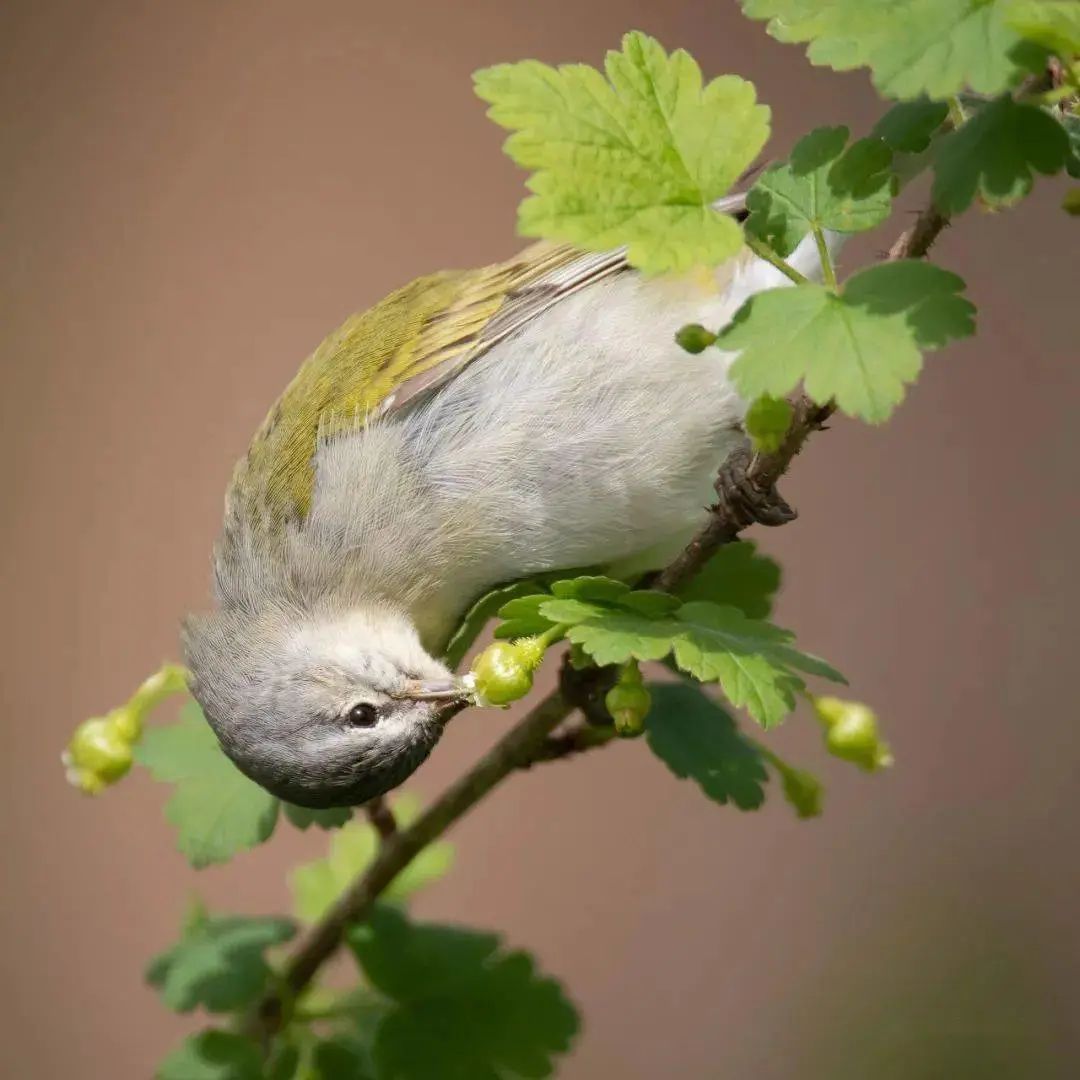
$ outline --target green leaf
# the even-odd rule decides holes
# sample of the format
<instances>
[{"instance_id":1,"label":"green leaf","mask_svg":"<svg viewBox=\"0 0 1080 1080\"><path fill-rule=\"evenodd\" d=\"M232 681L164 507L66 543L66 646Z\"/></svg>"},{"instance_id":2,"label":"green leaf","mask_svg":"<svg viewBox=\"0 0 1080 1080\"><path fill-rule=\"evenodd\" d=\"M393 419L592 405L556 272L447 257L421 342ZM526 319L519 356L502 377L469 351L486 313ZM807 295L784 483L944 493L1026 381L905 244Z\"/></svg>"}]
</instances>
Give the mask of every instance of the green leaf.
<instances>
[{"instance_id":1,"label":"green leaf","mask_svg":"<svg viewBox=\"0 0 1080 1080\"><path fill-rule=\"evenodd\" d=\"M850 234L872 228L889 218L892 199L891 149L879 138L866 138L847 146L848 128L819 128L796 143L788 162L774 165L764 171L747 195L748 218L745 227L783 256L791 255L805 236L815 228Z\"/></svg>"},{"instance_id":2,"label":"green leaf","mask_svg":"<svg viewBox=\"0 0 1080 1080\"><path fill-rule=\"evenodd\" d=\"M614 610L597 609L568 630L568 638L589 653L598 665L623 664L630 660L660 660L672 653L678 667L700 681L718 681L731 704L744 708L765 728L776 725L795 707L795 692L804 685L795 671L813 669L813 673L842 682L842 677L826 665L793 649L791 634L764 621L749 619L736 608L696 601L685 604L672 616L656 619Z\"/></svg>"},{"instance_id":3,"label":"green leaf","mask_svg":"<svg viewBox=\"0 0 1080 1080\"><path fill-rule=\"evenodd\" d=\"M156 780L175 784L174 793L165 806L165 817L177 828L177 845L195 868L226 861L239 851L249 849L267 840L274 830L278 813L278 800L239 772L224 754L197 704L192 702L185 706L177 723L148 730L135 750L135 759L148 768Z\"/></svg>"},{"instance_id":4,"label":"green leaf","mask_svg":"<svg viewBox=\"0 0 1080 1080\"><path fill-rule=\"evenodd\" d=\"M536 581L525 580L498 587L481 596L468 610L446 647L443 658L449 668L454 671L460 665L468 651L486 625L506 603L515 598L536 593L540 586Z\"/></svg>"},{"instance_id":5,"label":"green leaf","mask_svg":"<svg viewBox=\"0 0 1080 1080\"><path fill-rule=\"evenodd\" d=\"M773 598L779 588L781 577L780 566L773 560L757 553L755 544L748 540L726 545L719 549L691 581L680 590L680 596L685 600L705 600L718 604L735 606L750 618L765 619L771 611Z\"/></svg>"},{"instance_id":6,"label":"green leaf","mask_svg":"<svg viewBox=\"0 0 1080 1080\"><path fill-rule=\"evenodd\" d=\"M613 601L626 596L631 591L629 585L622 581L602 576L592 575L585 575L570 579L562 579L554 581L550 584L550 591L553 596L562 599Z\"/></svg>"},{"instance_id":7,"label":"green leaf","mask_svg":"<svg viewBox=\"0 0 1080 1080\"><path fill-rule=\"evenodd\" d=\"M751 403L744 419L744 427L751 440L755 451L772 454L782 446L791 422L793 411L791 404L787 399L763 395Z\"/></svg>"},{"instance_id":8,"label":"green leaf","mask_svg":"<svg viewBox=\"0 0 1080 1080\"><path fill-rule=\"evenodd\" d=\"M760 395L787 396L802 381L809 396L821 404L834 398L842 411L875 424L886 419L903 397L905 384L912 382L922 368L921 352L974 333L974 306L958 294L965 286L959 277L927 263L912 260L881 264L851 276L840 296L815 283L767 291L750 298L719 337L722 349L741 352L729 371L741 394L750 400Z\"/></svg>"},{"instance_id":9,"label":"green leaf","mask_svg":"<svg viewBox=\"0 0 1080 1080\"><path fill-rule=\"evenodd\" d=\"M375 828L367 822L354 821L337 832L331 839L328 857L295 867L289 876L295 914L304 922L311 923L320 919L346 889L373 861L378 851L380 840ZM439 840L425 847L394 880L383 895L389 901L403 901L424 886L444 876L452 866L454 854L452 844ZM419 801L406 794L393 801L393 812L399 828L406 828L420 815Z\"/></svg>"},{"instance_id":10,"label":"green leaf","mask_svg":"<svg viewBox=\"0 0 1080 1080\"><path fill-rule=\"evenodd\" d=\"M369 1069L370 1053L364 1045L347 1035L339 1035L319 1041L314 1047L311 1060L312 1076L305 1075L303 1080L367 1080L371 1075Z\"/></svg>"},{"instance_id":11,"label":"green leaf","mask_svg":"<svg viewBox=\"0 0 1080 1080\"><path fill-rule=\"evenodd\" d=\"M1080 178L1080 114L1072 113L1066 113L1060 118L1069 141L1069 153L1065 168L1067 173L1074 178Z\"/></svg>"},{"instance_id":12,"label":"green leaf","mask_svg":"<svg viewBox=\"0 0 1080 1080\"><path fill-rule=\"evenodd\" d=\"M723 76L704 85L697 63L682 49L668 55L657 41L637 31L624 36L622 51L607 53L606 76L586 65L549 66L532 60L480 70L474 77L477 94L491 105L488 114L497 124L513 131L504 148L517 163L535 172L527 184L533 193L519 208L519 232L574 243L591 250L604 251L627 244L630 263L651 274L719 263L739 251L743 239L736 221L712 207L731 187L763 147L769 133L769 109L756 103L754 85L733 75Z\"/></svg>"},{"instance_id":13,"label":"green leaf","mask_svg":"<svg viewBox=\"0 0 1080 1080\"><path fill-rule=\"evenodd\" d=\"M540 1078L552 1075L555 1057L567 1051L579 1025L577 1014L557 983L536 973L533 960L523 952L503 952L497 936L446 926L412 923L395 910L379 906L367 923L350 928L347 941L369 981L396 1004L378 1026L373 1052L379 1076L396 1080L506 1080L519 1077Z\"/></svg>"},{"instance_id":14,"label":"green leaf","mask_svg":"<svg viewBox=\"0 0 1080 1080\"><path fill-rule=\"evenodd\" d=\"M282 801L281 805L285 815L292 825L304 832L313 825L325 830L330 830L339 828L346 824L352 817L352 809L348 807L340 808L313 809L298 806Z\"/></svg>"},{"instance_id":15,"label":"green leaf","mask_svg":"<svg viewBox=\"0 0 1080 1080\"><path fill-rule=\"evenodd\" d=\"M733 704L746 707L753 717L767 727L779 722L795 705L795 692L804 686L799 672L842 682L843 677L823 661L795 650L791 634L757 618L751 618L737 606L724 606L697 599L704 596L726 597L757 612L766 613L780 573L770 560L753 558L752 545L736 545L685 592L690 601L652 590L633 591L619 583L594 578L554 583L562 597L542 594L510 602L502 611L512 619L495 633L504 637L504 627L529 618L539 633L559 624L568 627L566 636L574 648L583 651L599 666L663 659L672 655L677 666L702 681L718 681Z\"/></svg>"},{"instance_id":16,"label":"green leaf","mask_svg":"<svg viewBox=\"0 0 1080 1080\"><path fill-rule=\"evenodd\" d=\"M147 968L146 980L159 990L166 1005L176 1012L187 1012L200 1005L211 1012L228 1012L248 1004L260 994L270 973L264 954L267 948L290 939L296 931L292 921L279 918L253 918L241 916L209 916L197 914L186 925L180 941L168 951L155 957Z\"/></svg>"},{"instance_id":17,"label":"green leaf","mask_svg":"<svg viewBox=\"0 0 1080 1080\"><path fill-rule=\"evenodd\" d=\"M530 636L541 633L549 628L550 622L539 614L539 605L550 598L547 593L538 593L528 596L516 598L505 604L498 611L498 617L503 621L494 631L495 638L517 638Z\"/></svg>"},{"instance_id":18,"label":"green leaf","mask_svg":"<svg viewBox=\"0 0 1080 1080\"><path fill-rule=\"evenodd\" d=\"M1013 0L1006 14L1006 22L1016 33L1047 48L1066 60L1080 53L1080 4L1075 0Z\"/></svg>"},{"instance_id":19,"label":"green leaf","mask_svg":"<svg viewBox=\"0 0 1080 1080\"><path fill-rule=\"evenodd\" d=\"M685 683L650 684L653 704L646 721L646 734L649 747L677 777L693 779L709 798L723 805L730 802L742 810L755 810L764 802L767 773L757 748L740 734L731 716L699 688Z\"/></svg>"},{"instance_id":20,"label":"green leaf","mask_svg":"<svg viewBox=\"0 0 1080 1080\"><path fill-rule=\"evenodd\" d=\"M929 148L934 133L941 127L948 115L948 105L944 102L936 102L923 99L897 103L879 119L871 133L881 139L897 153L921 153Z\"/></svg>"},{"instance_id":21,"label":"green leaf","mask_svg":"<svg viewBox=\"0 0 1080 1080\"><path fill-rule=\"evenodd\" d=\"M1048 113L1033 105L1021 104L1006 96L981 107L966 123L943 139L937 152L932 193L935 204L942 213L954 215L966 209L978 193L988 204L1000 206L1014 203L1028 194L1033 184L1033 171L1050 175L1065 167L1070 152L1069 139L1063 127Z\"/></svg>"},{"instance_id":22,"label":"green leaf","mask_svg":"<svg viewBox=\"0 0 1080 1080\"><path fill-rule=\"evenodd\" d=\"M223 1031L208 1030L189 1037L161 1063L156 1073L157 1080L263 1080L262 1059L259 1049L252 1041L238 1035Z\"/></svg>"},{"instance_id":23,"label":"green leaf","mask_svg":"<svg viewBox=\"0 0 1080 1080\"><path fill-rule=\"evenodd\" d=\"M1080 187L1073 187L1067 191L1062 201L1062 209L1071 216L1080 216Z\"/></svg>"},{"instance_id":24,"label":"green leaf","mask_svg":"<svg viewBox=\"0 0 1080 1080\"><path fill-rule=\"evenodd\" d=\"M809 43L808 56L812 63L843 71L868 66L876 88L886 97L907 100L923 95L940 100L957 94L966 86L981 94L996 94L1017 83L1025 72L1039 69L1044 53L1026 43L1007 23L1010 0L742 0L743 10L751 18L769 20L768 32L780 42Z\"/></svg>"}]
</instances>

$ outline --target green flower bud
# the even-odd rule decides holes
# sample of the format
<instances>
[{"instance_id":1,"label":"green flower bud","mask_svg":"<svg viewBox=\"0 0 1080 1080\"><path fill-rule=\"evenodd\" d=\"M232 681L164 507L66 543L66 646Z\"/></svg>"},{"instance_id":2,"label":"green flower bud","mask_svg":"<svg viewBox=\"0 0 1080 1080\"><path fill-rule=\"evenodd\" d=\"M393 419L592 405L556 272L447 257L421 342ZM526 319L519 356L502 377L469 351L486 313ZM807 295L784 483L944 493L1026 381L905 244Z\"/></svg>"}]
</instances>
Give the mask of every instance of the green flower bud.
<instances>
[{"instance_id":1,"label":"green flower bud","mask_svg":"<svg viewBox=\"0 0 1080 1080\"><path fill-rule=\"evenodd\" d=\"M107 782L96 773L87 770L68 767L66 774L68 782L85 794L92 795L97 795L107 786Z\"/></svg>"},{"instance_id":2,"label":"green flower bud","mask_svg":"<svg viewBox=\"0 0 1080 1080\"><path fill-rule=\"evenodd\" d=\"M651 696L642 684L642 677L638 665L632 662L621 669L618 681L608 692L605 697L605 705L614 722L615 729L622 737L633 737L639 735L644 731L645 721L651 706Z\"/></svg>"},{"instance_id":3,"label":"green flower bud","mask_svg":"<svg viewBox=\"0 0 1080 1080\"><path fill-rule=\"evenodd\" d=\"M132 750L130 741L124 738L110 718L94 718L86 721L77 727L70 743L64 759L72 774L80 779L73 781L84 790L88 790L85 773L97 777L104 785L116 782L130 769L132 762Z\"/></svg>"},{"instance_id":4,"label":"green flower bud","mask_svg":"<svg viewBox=\"0 0 1080 1080\"><path fill-rule=\"evenodd\" d=\"M699 324L688 324L680 328L675 335L675 339L678 345L686 351L692 354L699 354L716 342L718 336Z\"/></svg>"},{"instance_id":5,"label":"green flower bud","mask_svg":"<svg viewBox=\"0 0 1080 1080\"><path fill-rule=\"evenodd\" d=\"M815 711L826 729L826 745L830 753L837 757L850 762L867 771L875 771L890 766L893 761L890 749L880 738L876 715L867 705L831 697L813 698Z\"/></svg>"},{"instance_id":6,"label":"green flower bud","mask_svg":"<svg viewBox=\"0 0 1080 1080\"><path fill-rule=\"evenodd\" d=\"M472 681L478 704L492 706L504 706L523 697L532 689L533 679L532 672L536 665L532 662L534 650L527 645L523 648L517 643L495 641L476 657L471 669Z\"/></svg>"},{"instance_id":7,"label":"green flower bud","mask_svg":"<svg viewBox=\"0 0 1080 1080\"><path fill-rule=\"evenodd\" d=\"M785 399L762 395L752 402L744 419L744 428L751 437L755 450L773 454L783 443L790 425L793 411L791 404Z\"/></svg>"},{"instance_id":8,"label":"green flower bud","mask_svg":"<svg viewBox=\"0 0 1080 1080\"><path fill-rule=\"evenodd\" d=\"M801 820L819 816L822 812L824 789L820 781L810 773L786 766L781 775L783 794Z\"/></svg>"}]
</instances>

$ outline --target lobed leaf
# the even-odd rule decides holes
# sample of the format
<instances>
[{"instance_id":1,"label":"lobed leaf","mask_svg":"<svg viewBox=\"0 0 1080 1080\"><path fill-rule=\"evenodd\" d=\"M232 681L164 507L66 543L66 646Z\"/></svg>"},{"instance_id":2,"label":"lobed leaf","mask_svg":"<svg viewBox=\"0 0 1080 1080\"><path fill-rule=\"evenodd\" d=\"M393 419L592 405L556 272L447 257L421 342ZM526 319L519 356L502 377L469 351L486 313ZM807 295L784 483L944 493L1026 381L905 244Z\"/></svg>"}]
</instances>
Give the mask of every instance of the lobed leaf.
<instances>
[{"instance_id":1,"label":"lobed leaf","mask_svg":"<svg viewBox=\"0 0 1080 1080\"><path fill-rule=\"evenodd\" d=\"M175 1012L187 1012L198 1006L217 1013L233 1011L253 1002L265 987L270 971L265 959L265 949L290 939L295 933L295 926L287 919L234 916L201 916L189 921L178 944L151 960L146 973L147 982L159 990L166 1005Z\"/></svg>"},{"instance_id":2,"label":"lobed leaf","mask_svg":"<svg viewBox=\"0 0 1080 1080\"><path fill-rule=\"evenodd\" d=\"M921 98L915 100L897 103L879 119L872 130L872 135L881 139L897 153L920 153L929 148L934 133L941 127L948 115L948 105L944 102L936 102Z\"/></svg>"},{"instance_id":3,"label":"lobed leaf","mask_svg":"<svg viewBox=\"0 0 1080 1080\"><path fill-rule=\"evenodd\" d=\"M875 424L887 419L921 369L922 351L974 333L974 306L959 294L965 285L959 277L925 262L909 260L882 264L852 275L839 296L816 283L766 291L749 299L718 339L721 348L741 353L729 370L742 396L751 399L763 394L786 396L802 381L809 396L821 404L833 398L842 411Z\"/></svg>"},{"instance_id":4,"label":"lobed leaf","mask_svg":"<svg viewBox=\"0 0 1080 1080\"><path fill-rule=\"evenodd\" d=\"M556 982L537 973L533 959L523 952L504 952L496 935L437 925L412 923L399 911L379 906L367 922L349 929L348 943L369 982L395 1003L377 1026L373 1053L378 1075L403 1080L427 1080L435 1076L465 1080L500 1080L521 1077L539 1078L552 1075L555 1057L566 1052L579 1026L578 1015Z\"/></svg>"},{"instance_id":5,"label":"lobed leaf","mask_svg":"<svg viewBox=\"0 0 1080 1080\"><path fill-rule=\"evenodd\" d=\"M739 251L743 239L736 221L712 208L757 156L769 134L769 109L756 103L754 85L731 74L704 84L697 63L682 49L669 54L651 37L634 31L624 37L622 51L607 53L605 75L586 65L549 66L536 61L499 65L474 74L476 93L491 105L488 114L498 125L513 130L504 150L521 166L535 171L527 183L533 194L521 204L518 230L524 235L567 241L591 250L604 251L626 245L631 263L649 274L717 264Z\"/></svg>"},{"instance_id":6,"label":"lobed leaf","mask_svg":"<svg viewBox=\"0 0 1080 1080\"><path fill-rule=\"evenodd\" d=\"M1049 175L1064 169L1071 155L1068 132L1049 113L1033 105L1019 103L1006 95L978 109L969 120L942 140L935 159L935 174L932 191L934 203L943 214L954 215L966 210L977 194L989 205L1002 206L1017 202L1029 193L1034 182L1033 171Z\"/></svg>"},{"instance_id":7,"label":"lobed leaf","mask_svg":"<svg viewBox=\"0 0 1080 1080\"><path fill-rule=\"evenodd\" d=\"M767 31L780 42L807 43L810 62L842 71L868 66L875 86L884 96L908 101L923 95L936 99L949 98L967 87L981 94L996 94L1016 84L1026 72L1040 69L1045 52L1027 42L1008 24L1011 0L741 0L746 16L768 21Z\"/></svg>"},{"instance_id":8,"label":"lobed leaf","mask_svg":"<svg viewBox=\"0 0 1080 1080\"><path fill-rule=\"evenodd\" d=\"M744 227L783 256L791 255L805 236L815 229L851 233L870 229L887 219L891 211L893 180L891 171L892 151L882 139L873 136L848 145L849 130L844 127L818 128L796 143L789 160L766 169L747 194L748 218Z\"/></svg>"},{"instance_id":9,"label":"lobed leaf","mask_svg":"<svg viewBox=\"0 0 1080 1080\"><path fill-rule=\"evenodd\" d=\"M174 784L174 791L165 808L165 817L177 828L177 846L195 868L226 861L239 851L249 849L267 840L273 832L278 816L279 801L244 775L228 760L196 702L185 705L176 724L148 729L135 750L135 759L148 768L156 780Z\"/></svg>"},{"instance_id":10,"label":"lobed leaf","mask_svg":"<svg viewBox=\"0 0 1080 1080\"><path fill-rule=\"evenodd\" d=\"M261 1054L256 1044L247 1038L226 1031L208 1030L189 1037L161 1063L156 1073L157 1080L264 1080Z\"/></svg>"},{"instance_id":11,"label":"lobed leaf","mask_svg":"<svg viewBox=\"0 0 1080 1080\"><path fill-rule=\"evenodd\" d=\"M717 604L734 606L751 618L764 619L770 614L773 599L779 588L781 577L780 566L772 559L757 553L756 546L752 541L740 541L722 546L689 583L680 590L680 596L685 600L706 600Z\"/></svg>"},{"instance_id":12,"label":"lobed leaf","mask_svg":"<svg viewBox=\"0 0 1080 1080\"><path fill-rule=\"evenodd\" d=\"M283 812L292 825L304 832L313 825L324 830L330 830L339 828L346 824L352 817L352 811L351 807L316 809L302 807L282 801L281 804Z\"/></svg>"},{"instance_id":13,"label":"lobed leaf","mask_svg":"<svg viewBox=\"0 0 1080 1080\"><path fill-rule=\"evenodd\" d=\"M740 734L732 717L698 687L683 683L651 684L652 706L646 720L646 736L649 747L667 766L676 777L693 779L708 797L723 805L731 803L741 810L756 810L764 801L768 775L757 748Z\"/></svg>"}]
</instances>

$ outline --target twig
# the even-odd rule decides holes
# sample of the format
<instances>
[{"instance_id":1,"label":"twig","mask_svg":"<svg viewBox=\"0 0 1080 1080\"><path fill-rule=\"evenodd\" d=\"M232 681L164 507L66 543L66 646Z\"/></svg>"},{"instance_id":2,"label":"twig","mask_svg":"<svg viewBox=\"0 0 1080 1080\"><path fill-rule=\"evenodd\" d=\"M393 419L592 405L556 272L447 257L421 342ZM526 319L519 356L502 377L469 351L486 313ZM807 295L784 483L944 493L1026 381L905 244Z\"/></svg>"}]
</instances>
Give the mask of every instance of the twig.
<instances>
[{"instance_id":1,"label":"twig","mask_svg":"<svg viewBox=\"0 0 1080 1080\"><path fill-rule=\"evenodd\" d=\"M370 911L378 897L422 849L439 836L506 777L530 759L546 737L568 716L570 708L556 691L538 702L500 741L436 800L410 828L396 832L384 842L375 860L301 941L283 971L280 984L262 999L249 1026L250 1032L265 1039L280 1029L287 1016L287 1006L307 987L314 975L339 947L349 924L362 920Z\"/></svg>"},{"instance_id":2,"label":"twig","mask_svg":"<svg viewBox=\"0 0 1080 1080\"><path fill-rule=\"evenodd\" d=\"M548 736L537 748L530 758L521 764L520 768L527 769L538 763L560 760L602 747L618 737L613 725L601 727L591 723L582 723L560 733Z\"/></svg>"},{"instance_id":3,"label":"twig","mask_svg":"<svg viewBox=\"0 0 1080 1080\"><path fill-rule=\"evenodd\" d=\"M924 257L949 223L948 217L940 213L931 201L919 214L911 227L903 232L890 249L886 261L894 261Z\"/></svg>"},{"instance_id":4,"label":"twig","mask_svg":"<svg viewBox=\"0 0 1080 1080\"><path fill-rule=\"evenodd\" d=\"M586 723L553 737L552 733L578 705L559 692L553 692L536 704L487 754L445 791L409 829L399 830L382 821L380 809L369 804L368 813L384 840L377 858L301 941L288 962L277 986L260 1001L247 1028L266 1042L285 1023L290 1006L341 944L348 926L365 918L388 885L416 856L513 772L541 762L562 759L608 743L614 738L611 728ZM775 453L755 455L747 470L747 478L767 491L779 480L812 432L821 429L835 408L831 402L820 406L803 396L794 403L793 419L784 443ZM736 539L741 527L716 507L687 547L653 582L654 587L672 592L691 579L717 548ZM931 206L924 209L912 227L901 235L889 252L888 260L922 257L949 222Z\"/></svg>"},{"instance_id":5,"label":"twig","mask_svg":"<svg viewBox=\"0 0 1080 1080\"><path fill-rule=\"evenodd\" d=\"M378 796L364 805L369 820L376 830L384 843L393 838L398 832L397 822L392 810L383 796Z\"/></svg>"}]
</instances>

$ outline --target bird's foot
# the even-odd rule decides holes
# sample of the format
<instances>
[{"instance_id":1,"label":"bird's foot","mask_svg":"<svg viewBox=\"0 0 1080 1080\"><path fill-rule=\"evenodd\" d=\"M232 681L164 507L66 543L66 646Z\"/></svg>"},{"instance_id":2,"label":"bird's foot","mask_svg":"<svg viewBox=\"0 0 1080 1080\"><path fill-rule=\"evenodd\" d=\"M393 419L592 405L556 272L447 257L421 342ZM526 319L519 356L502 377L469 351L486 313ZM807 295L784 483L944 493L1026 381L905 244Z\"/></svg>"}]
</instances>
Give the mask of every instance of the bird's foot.
<instances>
[{"instance_id":1,"label":"bird's foot","mask_svg":"<svg viewBox=\"0 0 1080 1080\"><path fill-rule=\"evenodd\" d=\"M718 510L740 530L754 523L772 527L783 525L795 519L798 513L781 497L774 485L763 486L747 474L753 455L749 447L742 447L731 454L720 469L714 487L718 497Z\"/></svg>"}]
</instances>

